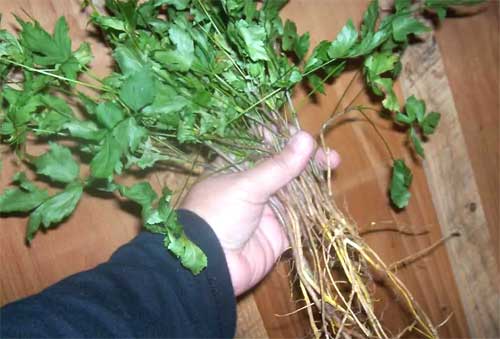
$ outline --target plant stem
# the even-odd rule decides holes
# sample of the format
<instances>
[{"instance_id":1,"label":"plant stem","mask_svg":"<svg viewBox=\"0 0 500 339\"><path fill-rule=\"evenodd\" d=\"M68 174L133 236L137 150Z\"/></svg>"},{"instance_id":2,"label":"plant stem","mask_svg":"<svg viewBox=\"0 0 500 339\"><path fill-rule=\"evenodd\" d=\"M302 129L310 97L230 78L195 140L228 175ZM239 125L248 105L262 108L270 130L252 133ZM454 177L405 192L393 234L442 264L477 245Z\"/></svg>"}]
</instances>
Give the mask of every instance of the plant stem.
<instances>
[{"instance_id":1,"label":"plant stem","mask_svg":"<svg viewBox=\"0 0 500 339\"><path fill-rule=\"evenodd\" d=\"M32 72L43 74L57 79L65 81L84 86L90 88L105 92L113 92L115 91L107 87L101 87L88 83L76 80L71 79L55 74L48 72L44 70L34 68L2 57L0 57L0 61L20 67Z\"/></svg>"}]
</instances>

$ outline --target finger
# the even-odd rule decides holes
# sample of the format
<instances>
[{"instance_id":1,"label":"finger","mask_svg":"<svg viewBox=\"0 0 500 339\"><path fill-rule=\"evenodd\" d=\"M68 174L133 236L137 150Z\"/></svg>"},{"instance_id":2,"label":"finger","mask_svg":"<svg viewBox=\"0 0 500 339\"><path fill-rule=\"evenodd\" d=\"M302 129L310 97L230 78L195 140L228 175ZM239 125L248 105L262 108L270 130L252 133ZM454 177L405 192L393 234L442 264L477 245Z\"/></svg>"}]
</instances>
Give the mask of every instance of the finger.
<instances>
[{"instance_id":1,"label":"finger","mask_svg":"<svg viewBox=\"0 0 500 339\"><path fill-rule=\"evenodd\" d=\"M290 140L286 147L279 153L270 158L265 160L244 174L246 182L250 184L249 191L253 194L255 199L262 199L265 201L273 194L283 187L303 171L314 152L314 141L311 135L302 131L298 131Z\"/></svg>"},{"instance_id":2,"label":"finger","mask_svg":"<svg viewBox=\"0 0 500 339\"><path fill-rule=\"evenodd\" d=\"M329 148L326 152L323 148L319 148L316 153L314 157L314 160L319 167L324 170L327 170L328 168L333 169L338 167L341 161L340 155L334 150Z\"/></svg>"}]
</instances>

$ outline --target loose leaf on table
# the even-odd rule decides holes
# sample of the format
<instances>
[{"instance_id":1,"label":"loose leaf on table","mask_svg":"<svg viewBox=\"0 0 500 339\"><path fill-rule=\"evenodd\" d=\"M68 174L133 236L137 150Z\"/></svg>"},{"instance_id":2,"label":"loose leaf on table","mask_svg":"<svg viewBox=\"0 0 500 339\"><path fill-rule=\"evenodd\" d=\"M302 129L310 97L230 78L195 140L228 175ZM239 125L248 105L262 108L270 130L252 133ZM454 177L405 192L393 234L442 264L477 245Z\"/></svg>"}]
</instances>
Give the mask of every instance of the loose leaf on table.
<instances>
[{"instance_id":1,"label":"loose leaf on table","mask_svg":"<svg viewBox=\"0 0 500 339\"><path fill-rule=\"evenodd\" d=\"M41 226L48 228L60 222L65 218L71 215L80 199L83 191L82 185L78 183L74 183L68 185L63 191L49 198L40 205L31 213L26 233L26 238L29 244L31 242L35 234Z\"/></svg>"},{"instance_id":2,"label":"loose leaf on table","mask_svg":"<svg viewBox=\"0 0 500 339\"><path fill-rule=\"evenodd\" d=\"M80 170L78 163L73 158L71 152L68 148L52 142L48 142L50 147L49 151L40 156L35 158L33 162L37 169L37 173L40 174L46 175L54 181L64 183L69 183L74 181L78 177Z\"/></svg>"}]
</instances>

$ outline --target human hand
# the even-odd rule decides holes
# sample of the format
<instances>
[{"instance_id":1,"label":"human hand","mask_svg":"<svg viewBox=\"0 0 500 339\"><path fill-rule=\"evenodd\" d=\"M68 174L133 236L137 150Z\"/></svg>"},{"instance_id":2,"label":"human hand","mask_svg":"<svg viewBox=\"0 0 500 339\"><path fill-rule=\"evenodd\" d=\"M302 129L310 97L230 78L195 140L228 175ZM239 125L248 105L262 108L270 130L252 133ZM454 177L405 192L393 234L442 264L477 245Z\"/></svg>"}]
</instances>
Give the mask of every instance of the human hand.
<instances>
[{"instance_id":1,"label":"human hand","mask_svg":"<svg viewBox=\"0 0 500 339\"><path fill-rule=\"evenodd\" d=\"M306 132L298 131L281 153L263 161L248 171L211 177L194 185L181 204L180 208L191 210L205 220L213 229L223 248L236 295L240 295L258 283L271 269L279 257L288 247L288 239L282 227L268 204L269 198L301 173L306 167L316 148L313 138ZM324 151L320 150L315 155L315 161L325 168L328 163L333 169L339 164L340 158L335 151L328 152L328 159Z\"/></svg>"}]
</instances>

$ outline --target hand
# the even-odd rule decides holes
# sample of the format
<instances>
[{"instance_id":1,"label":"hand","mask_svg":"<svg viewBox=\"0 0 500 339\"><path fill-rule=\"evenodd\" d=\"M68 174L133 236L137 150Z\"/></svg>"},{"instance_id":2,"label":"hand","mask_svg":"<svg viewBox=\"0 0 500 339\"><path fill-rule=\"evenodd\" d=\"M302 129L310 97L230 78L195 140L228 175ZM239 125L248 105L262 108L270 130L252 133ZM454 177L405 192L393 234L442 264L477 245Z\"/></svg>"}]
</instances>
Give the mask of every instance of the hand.
<instances>
[{"instance_id":1,"label":"hand","mask_svg":"<svg viewBox=\"0 0 500 339\"><path fill-rule=\"evenodd\" d=\"M301 131L294 135L282 152L260 163L255 167L247 171L211 177L194 185L183 201L180 207L194 212L204 219L212 228L219 240L223 248L236 295L240 295L258 283L271 269L279 257L289 246L287 237L282 227L268 204L269 198L302 172L316 149L314 140L308 133ZM322 166L329 164L333 167L337 166L341 160L335 151L329 152L329 162L324 152L320 150L316 152L315 159Z\"/></svg>"}]
</instances>

